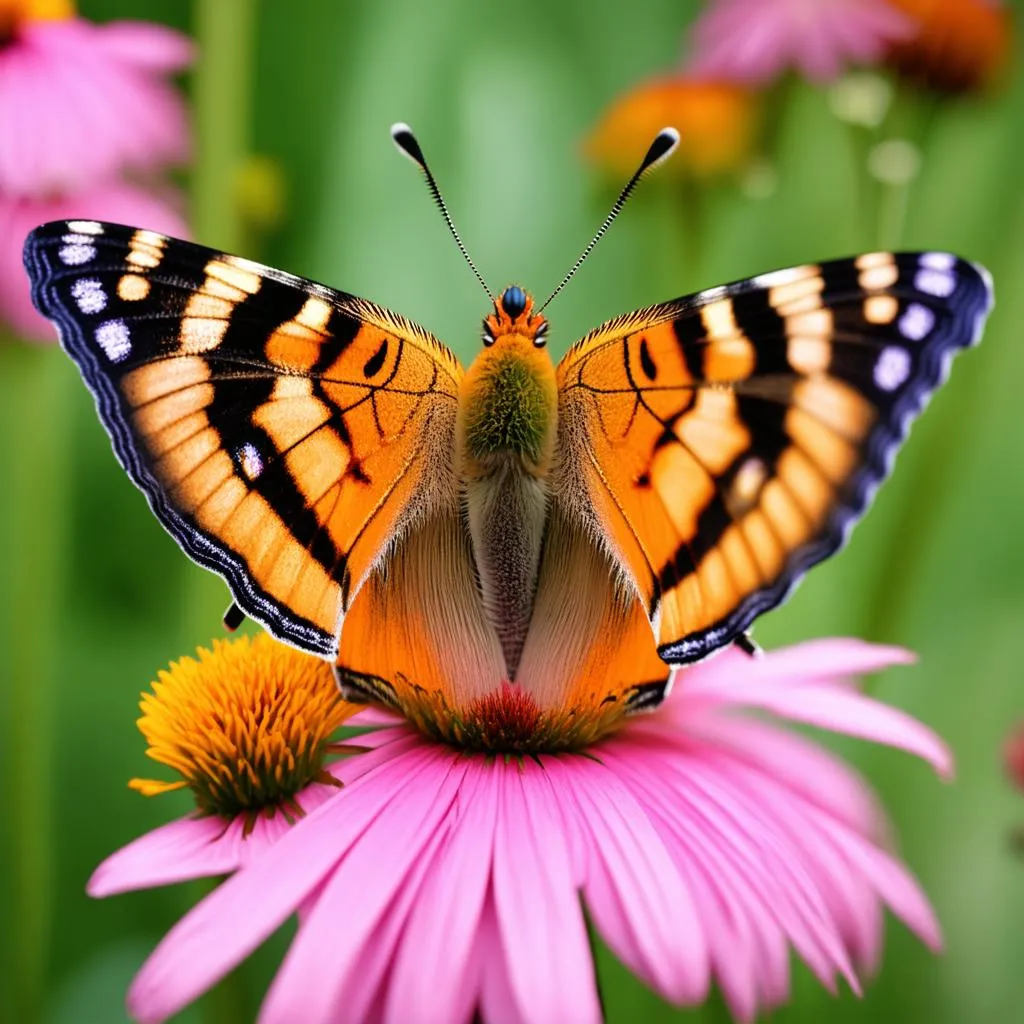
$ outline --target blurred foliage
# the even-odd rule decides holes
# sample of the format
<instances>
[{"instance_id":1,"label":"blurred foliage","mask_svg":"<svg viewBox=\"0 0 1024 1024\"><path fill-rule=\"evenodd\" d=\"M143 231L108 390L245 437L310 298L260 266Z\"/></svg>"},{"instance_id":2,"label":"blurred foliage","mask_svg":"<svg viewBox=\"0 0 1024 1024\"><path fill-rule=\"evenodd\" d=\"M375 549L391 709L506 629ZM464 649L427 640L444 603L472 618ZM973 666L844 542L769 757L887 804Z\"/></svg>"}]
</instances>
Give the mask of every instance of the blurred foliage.
<instances>
[{"instance_id":1,"label":"blurred foliage","mask_svg":"<svg viewBox=\"0 0 1024 1024\"><path fill-rule=\"evenodd\" d=\"M827 634L854 634L913 647L922 663L875 682L876 693L937 727L956 751L959 779L947 788L907 757L849 742L841 745L879 789L896 825L899 847L934 901L947 934L948 952L935 959L900 927L890 926L884 965L861 1002L845 991L835 1000L797 966L793 1004L771 1016L774 1021L905 1020L993 1022L1019 1019L1024 928L1024 863L1009 849L1009 831L1024 818L1024 801L1002 779L999 754L1005 733L1024 708L1021 638L1024 619L1023 323L1024 304L1024 76L1017 71L998 95L934 105L899 91L887 127L923 145L921 173L904 195L866 184L865 161L874 136L838 122L824 92L793 81L769 110L770 167L748 196L731 181L685 191L666 178L649 183L551 311L554 355L598 321L629 308L773 268L898 242L906 248L949 248L990 266L999 299L983 346L957 360L952 380L916 427L894 475L843 554L814 571L791 602L757 629L766 646ZM159 0L145 5L144 15L225 41L205 52L205 84L195 81L200 158L194 177L197 240L219 246L244 238L245 254L378 300L426 325L468 360L476 349L482 298L414 171L391 147L387 126L400 119L415 126L473 256L493 288L513 281L546 295L603 217L614 191L581 163L582 138L621 91L675 66L695 0L654 0L629 7L564 0L523 0L509 9L459 0L369 3ZM167 661L216 635L228 594L218 580L187 563L119 469L75 369L59 351L0 344L0 488L0 616L4 674L29 673L33 687L0 689L0 733L8 798L1 830L0 1019L59 1023L121 1020L124 987L146 952L204 889L192 885L90 902L83 885L98 860L126 841L190 807L184 795L145 801L125 785L147 765L134 723L138 693ZM250 1021L284 945L281 935L180 1020ZM602 983L610 1020L720 1020L720 1003L684 1014L667 1009L602 953ZM269 164L270 201L288 204L238 236L225 209L249 149ZM130 0L89 0L83 12L99 19L143 14ZM249 119L218 138L214 125L240 108ZM15 985L36 992L34 1004L5 1002Z\"/></svg>"}]
</instances>

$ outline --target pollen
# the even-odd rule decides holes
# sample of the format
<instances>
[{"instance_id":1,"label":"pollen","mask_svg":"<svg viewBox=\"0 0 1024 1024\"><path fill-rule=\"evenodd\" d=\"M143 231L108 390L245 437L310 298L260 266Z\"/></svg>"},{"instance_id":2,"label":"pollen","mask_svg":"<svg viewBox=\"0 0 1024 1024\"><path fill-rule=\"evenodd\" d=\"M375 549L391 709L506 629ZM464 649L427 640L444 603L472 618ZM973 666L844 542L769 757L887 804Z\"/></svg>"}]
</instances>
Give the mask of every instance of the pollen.
<instances>
[{"instance_id":1,"label":"pollen","mask_svg":"<svg viewBox=\"0 0 1024 1024\"><path fill-rule=\"evenodd\" d=\"M151 691L142 694L138 726L148 744L147 755L182 776L172 783L146 779L131 779L130 787L147 796L189 787L201 812L229 817L281 808L286 814L295 812L294 795L311 782L336 783L323 768L335 730L362 707L340 699L329 664L295 650L264 635L213 642L213 650L198 649L197 658L183 657L160 674Z\"/></svg>"},{"instance_id":2,"label":"pollen","mask_svg":"<svg viewBox=\"0 0 1024 1024\"><path fill-rule=\"evenodd\" d=\"M467 717L467 724L477 746L490 751L518 751L530 748L539 731L542 715L540 707L532 696L520 687L506 682L501 688L477 700L471 708Z\"/></svg>"},{"instance_id":3,"label":"pollen","mask_svg":"<svg viewBox=\"0 0 1024 1024\"><path fill-rule=\"evenodd\" d=\"M439 692L429 694L417 688L400 693L399 698L402 713L409 723L432 740L449 745L465 753L512 756L534 756L584 750L617 731L626 721L621 702L603 703L598 706L572 706L556 709L542 707L532 694L515 682L504 681L501 686L462 707L452 707Z\"/></svg>"}]
</instances>

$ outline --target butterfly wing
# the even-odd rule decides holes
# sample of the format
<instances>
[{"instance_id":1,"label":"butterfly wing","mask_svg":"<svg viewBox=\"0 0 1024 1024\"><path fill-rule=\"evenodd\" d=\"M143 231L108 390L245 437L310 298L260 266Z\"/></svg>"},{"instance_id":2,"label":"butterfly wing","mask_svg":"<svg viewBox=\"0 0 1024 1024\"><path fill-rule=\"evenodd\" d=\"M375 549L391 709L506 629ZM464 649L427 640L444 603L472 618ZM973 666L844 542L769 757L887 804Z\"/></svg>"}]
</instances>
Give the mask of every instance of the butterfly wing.
<instances>
[{"instance_id":1,"label":"butterfly wing","mask_svg":"<svg viewBox=\"0 0 1024 1024\"><path fill-rule=\"evenodd\" d=\"M454 356L425 330L369 302L251 262L143 230L89 221L44 224L30 235L24 252L37 307L57 325L63 345L81 369L122 464L170 533L194 560L224 576L238 605L279 638L321 655L336 655L341 620L369 571L406 524L438 505L457 516L457 496L446 473L433 471L451 450L460 367Z\"/></svg>"},{"instance_id":2,"label":"butterfly wing","mask_svg":"<svg viewBox=\"0 0 1024 1024\"><path fill-rule=\"evenodd\" d=\"M807 569L837 550L885 476L912 420L945 377L953 353L977 341L993 298L986 271L945 253L877 254L779 271L649 308L610 321L578 342L559 365L561 472L556 492L577 518L601 534L645 602L663 659L677 664L695 661L738 636L760 614L778 604Z\"/></svg>"}]
</instances>

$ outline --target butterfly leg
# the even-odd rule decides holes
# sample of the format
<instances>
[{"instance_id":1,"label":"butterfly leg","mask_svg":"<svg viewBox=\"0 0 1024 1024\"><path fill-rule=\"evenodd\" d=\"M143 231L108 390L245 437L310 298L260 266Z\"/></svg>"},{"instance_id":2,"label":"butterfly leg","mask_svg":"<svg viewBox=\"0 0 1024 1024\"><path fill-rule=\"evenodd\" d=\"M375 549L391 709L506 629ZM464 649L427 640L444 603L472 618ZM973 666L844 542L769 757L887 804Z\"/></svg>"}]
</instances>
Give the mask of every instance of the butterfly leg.
<instances>
[{"instance_id":1,"label":"butterfly leg","mask_svg":"<svg viewBox=\"0 0 1024 1024\"><path fill-rule=\"evenodd\" d=\"M224 629L230 632L235 632L245 620L246 615L236 603L232 602L224 613L222 620Z\"/></svg>"},{"instance_id":2,"label":"butterfly leg","mask_svg":"<svg viewBox=\"0 0 1024 1024\"><path fill-rule=\"evenodd\" d=\"M744 631L737 636L735 640L736 646L745 653L753 657L759 657L763 655L764 651L753 638L749 631Z\"/></svg>"}]
</instances>

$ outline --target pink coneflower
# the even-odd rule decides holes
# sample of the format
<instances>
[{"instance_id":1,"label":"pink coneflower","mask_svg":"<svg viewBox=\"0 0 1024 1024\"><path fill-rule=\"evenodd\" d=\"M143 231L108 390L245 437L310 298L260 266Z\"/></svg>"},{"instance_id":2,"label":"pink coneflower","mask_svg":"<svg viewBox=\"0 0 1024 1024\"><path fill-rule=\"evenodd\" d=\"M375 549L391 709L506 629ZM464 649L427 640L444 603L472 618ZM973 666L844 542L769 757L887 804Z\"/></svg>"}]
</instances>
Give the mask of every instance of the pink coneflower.
<instances>
[{"instance_id":1,"label":"pink coneflower","mask_svg":"<svg viewBox=\"0 0 1024 1024\"><path fill-rule=\"evenodd\" d=\"M904 714L856 692L850 676L911 660L906 651L832 639L785 649L756 660L732 651L678 674L673 695L653 714L634 718L617 733L582 751L501 756L432 742L403 723L358 738L370 750L327 769L344 786L261 851L169 931L129 989L129 1010L142 1021L163 1021L205 991L298 910L301 926L263 1005L260 1021L468 1021L477 1013L489 1022L601 1020L585 914L622 961L666 999L681 1005L699 1003L716 979L735 1016L743 1020L790 997L789 946L793 947L830 990L842 976L855 991L879 960L885 904L932 948L942 942L932 910L912 876L885 848L885 825L868 788L850 768L815 744L747 711L756 711L896 746L925 758L943 775L950 771L949 754L934 734ZM178 853L150 844L150 860L127 870L115 854L90 883L94 895L167 881ZM494 697L525 723L525 692L509 687ZM203 730L193 723L192 742L201 752Z\"/></svg>"},{"instance_id":2,"label":"pink coneflower","mask_svg":"<svg viewBox=\"0 0 1024 1024\"><path fill-rule=\"evenodd\" d=\"M882 0L716 0L693 26L692 59L687 71L693 75L763 86L788 69L793 69L815 82L826 82L837 78L849 64L872 63L882 57L890 43L913 33L914 21Z\"/></svg>"},{"instance_id":3,"label":"pink coneflower","mask_svg":"<svg viewBox=\"0 0 1024 1024\"><path fill-rule=\"evenodd\" d=\"M188 135L182 98L166 78L186 67L193 56L189 39L163 26L133 21L96 25L75 16L71 0L0 0L0 185L0 192L8 196L39 196L73 192L129 171L147 171L186 159Z\"/></svg>"},{"instance_id":4,"label":"pink coneflower","mask_svg":"<svg viewBox=\"0 0 1024 1024\"><path fill-rule=\"evenodd\" d=\"M54 340L53 326L36 311L31 302L29 282L21 261L24 240L32 229L50 220L74 218L107 220L118 223L140 224L175 237L188 237L188 229L180 213L177 194L168 190L159 195L127 183L111 182L71 195L37 199L8 197L0 193L0 319L25 338L49 342Z\"/></svg>"}]
</instances>

